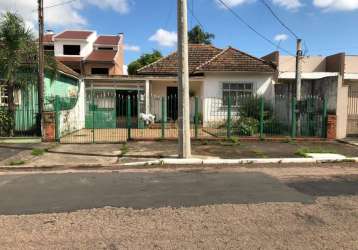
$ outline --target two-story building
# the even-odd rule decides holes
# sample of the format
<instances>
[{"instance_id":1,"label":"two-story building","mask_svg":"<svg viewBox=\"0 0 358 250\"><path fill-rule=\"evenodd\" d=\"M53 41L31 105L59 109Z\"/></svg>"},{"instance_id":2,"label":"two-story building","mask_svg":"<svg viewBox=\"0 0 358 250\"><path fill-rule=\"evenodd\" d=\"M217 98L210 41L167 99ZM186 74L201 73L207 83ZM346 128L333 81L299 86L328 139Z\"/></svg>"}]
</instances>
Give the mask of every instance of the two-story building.
<instances>
[{"instance_id":1,"label":"two-story building","mask_svg":"<svg viewBox=\"0 0 358 250\"><path fill-rule=\"evenodd\" d=\"M117 35L97 35L96 31L76 30L66 30L55 35L51 30L44 35L44 49L47 51L53 51L55 58L84 77L92 75L111 76L124 74L123 69L124 64L123 57L123 34L121 33Z\"/></svg>"}]
</instances>

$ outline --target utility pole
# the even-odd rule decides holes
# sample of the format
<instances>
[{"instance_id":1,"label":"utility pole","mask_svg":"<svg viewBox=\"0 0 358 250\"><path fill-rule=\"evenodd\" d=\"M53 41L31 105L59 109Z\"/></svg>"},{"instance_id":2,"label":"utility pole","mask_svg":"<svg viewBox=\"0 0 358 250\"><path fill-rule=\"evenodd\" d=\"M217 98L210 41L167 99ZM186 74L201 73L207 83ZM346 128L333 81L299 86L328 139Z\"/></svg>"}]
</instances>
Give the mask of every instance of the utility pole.
<instances>
[{"instance_id":1,"label":"utility pole","mask_svg":"<svg viewBox=\"0 0 358 250\"><path fill-rule=\"evenodd\" d=\"M38 42L38 82L38 121L41 125L41 136L42 134L42 125L44 106L44 52L43 43L44 25L43 4L43 0L38 0L38 29L39 33Z\"/></svg>"},{"instance_id":2,"label":"utility pole","mask_svg":"<svg viewBox=\"0 0 358 250\"><path fill-rule=\"evenodd\" d=\"M296 99L300 110L301 105L301 87L302 79L301 81L302 67L302 54L303 56L302 49L302 41L301 39L297 39L296 58ZM299 111L297 115L297 134L300 135L301 127L300 111Z\"/></svg>"},{"instance_id":3,"label":"utility pole","mask_svg":"<svg viewBox=\"0 0 358 250\"><path fill-rule=\"evenodd\" d=\"M300 101L301 99L301 83L302 65L302 41L301 39L297 39L296 59L296 95L297 101Z\"/></svg>"},{"instance_id":4,"label":"utility pole","mask_svg":"<svg viewBox=\"0 0 358 250\"><path fill-rule=\"evenodd\" d=\"M191 157L190 125L189 94L189 74L188 51L188 35L187 4L187 0L178 0L178 64L179 68L178 73L178 110L179 132L179 157L187 159Z\"/></svg>"}]
</instances>

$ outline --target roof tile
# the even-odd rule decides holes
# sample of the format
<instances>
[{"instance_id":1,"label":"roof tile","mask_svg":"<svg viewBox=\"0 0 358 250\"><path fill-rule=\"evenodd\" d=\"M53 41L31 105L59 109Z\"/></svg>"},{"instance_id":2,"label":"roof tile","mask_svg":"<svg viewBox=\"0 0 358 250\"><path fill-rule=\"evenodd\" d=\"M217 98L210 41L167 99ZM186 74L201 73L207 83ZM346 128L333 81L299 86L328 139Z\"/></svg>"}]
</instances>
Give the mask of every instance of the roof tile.
<instances>
[{"instance_id":1,"label":"roof tile","mask_svg":"<svg viewBox=\"0 0 358 250\"><path fill-rule=\"evenodd\" d=\"M224 50L215 47L211 45L197 44L191 44L189 47L189 68L190 74L200 73L209 71L226 72L275 72L274 66L260 59L233 48L229 48ZM167 75L176 75L178 70L177 53L174 53L138 70L138 74L150 74L154 75L158 74Z\"/></svg>"},{"instance_id":2,"label":"roof tile","mask_svg":"<svg viewBox=\"0 0 358 250\"><path fill-rule=\"evenodd\" d=\"M115 57L117 53L117 51L111 50L94 50L85 60L85 61L90 62L96 61L101 62L113 62Z\"/></svg>"},{"instance_id":3,"label":"roof tile","mask_svg":"<svg viewBox=\"0 0 358 250\"><path fill-rule=\"evenodd\" d=\"M120 38L122 37L118 36L111 36L101 35L100 37L99 35L95 42L95 44L100 45L118 45L119 41L120 43Z\"/></svg>"},{"instance_id":4,"label":"roof tile","mask_svg":"<svg viewBox=\"0 0 358 250\"><path fill-rule=\"evenodd\" d=\"M88 38L93 32L91 31L65 31L59 34L54 37L56 39L79 39L84 40Z\"/></svg>"}]
</instances>

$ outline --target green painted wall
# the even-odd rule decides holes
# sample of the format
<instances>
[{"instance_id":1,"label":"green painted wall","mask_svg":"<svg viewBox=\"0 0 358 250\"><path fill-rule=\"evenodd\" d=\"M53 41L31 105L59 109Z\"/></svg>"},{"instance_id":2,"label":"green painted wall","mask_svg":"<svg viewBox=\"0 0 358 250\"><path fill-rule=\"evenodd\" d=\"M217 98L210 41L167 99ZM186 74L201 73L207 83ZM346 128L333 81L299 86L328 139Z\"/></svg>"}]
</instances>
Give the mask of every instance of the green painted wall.
<instances>
[{"instance_id":1,"label":"green painted wall","mask_svg":"<svg viewBox=\"0 0 358 250\"><path fill-rule=\"evenodd\" d=\"M38 93L36 84L29 84L22 89L21 90L21 102L16 111L16 131L23 132L28 131L30 132L36 129L36 122L38 111ZM57 78L53 82L45 73L44 88L45 89L44 98L45 110L50 111L54 110L53 104L55 96L58 95L61 97L70 97L77 94L79 90L79 80L73 78L63 74L58 74Z\"/></svg>"}]
</instances>

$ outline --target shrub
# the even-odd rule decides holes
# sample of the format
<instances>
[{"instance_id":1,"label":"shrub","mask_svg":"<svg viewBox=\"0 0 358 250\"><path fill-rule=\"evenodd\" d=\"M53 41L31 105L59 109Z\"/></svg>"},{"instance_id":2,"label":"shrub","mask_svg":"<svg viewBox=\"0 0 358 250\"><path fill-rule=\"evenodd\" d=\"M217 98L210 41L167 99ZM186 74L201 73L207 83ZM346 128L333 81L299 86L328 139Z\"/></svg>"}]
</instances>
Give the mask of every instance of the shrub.
<instances>
[{"instance_id":1,"label":"shrub","mask_svg":"<svg viewBox=\"0 0 358 250\"><path fill-rule=\"evenodd\" d=\"M238 104L238 113L240 117L250 117L255 119L258 120L260 119L260 102L261 97L256 95L254 96L246 96L239 99ZM272 106L269 102L264 99L264 118L268 117L269 115L272 111Z\"/></svg>"},{"instance_id":2,"label":"shrub","mask_svg":"<svg viewBox=\"0 0 358 250\"><path fill-rule=\"evenodd\" d=\"M254 135L258 133L259 121L256 119L249 117L242 117L233 124L233 128L236 130L237 130L239 135L250 136Z\"/></svg>"},{"instance_id":3,"label":"shrub","mask_svg":"<svg viewBox=\"0 0 358 250\"><path fill-rule=\"evenodd\" d=\"M13 119L10 111L7 109L0 108L0 136L9 136L10 134L11 128L13 123Z\"/></svg>"}]
</instances>

